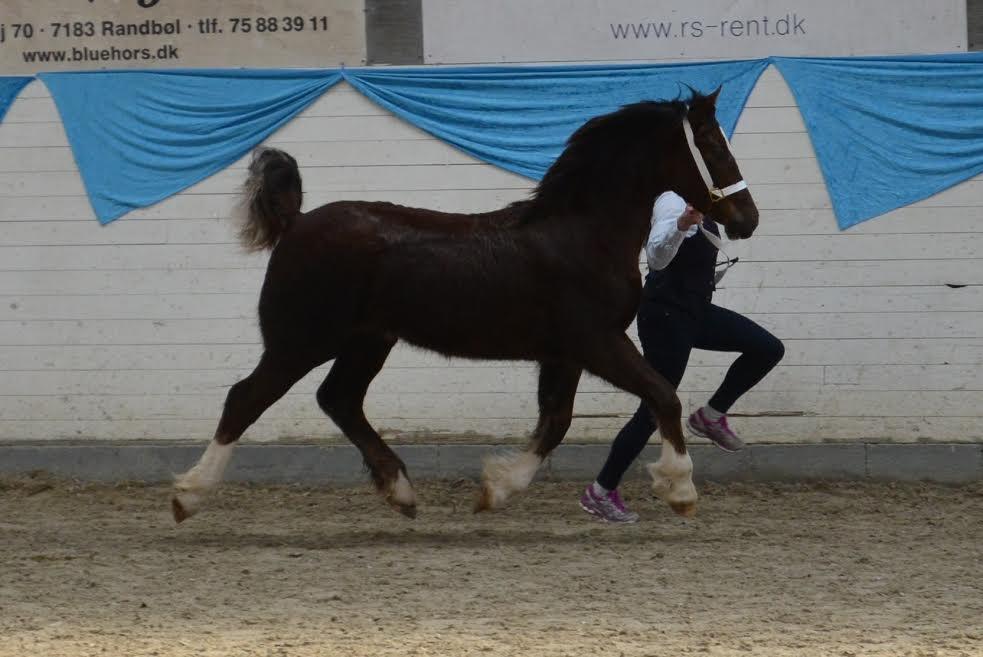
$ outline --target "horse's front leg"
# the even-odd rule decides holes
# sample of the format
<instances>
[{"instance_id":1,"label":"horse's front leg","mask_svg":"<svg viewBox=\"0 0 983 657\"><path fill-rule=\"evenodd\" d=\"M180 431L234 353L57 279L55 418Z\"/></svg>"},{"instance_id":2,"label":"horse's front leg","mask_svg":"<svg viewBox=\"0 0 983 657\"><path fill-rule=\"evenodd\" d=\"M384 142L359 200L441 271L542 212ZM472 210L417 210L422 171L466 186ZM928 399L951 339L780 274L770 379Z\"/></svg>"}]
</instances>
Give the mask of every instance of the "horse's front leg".
<instances>
[{"instance_id":1,"label":"horse's front leg","mask_svg":"<svg viewBox=\"0 0 983 657\"><path fill-rule=\"evenodd\" d=\"M476 512L493 509L502 505L512 493L523 490L528 487L545 458L563 439L571 423L575 395L582 369L578 366L568 362L551 361L540 363L538 399L540 414L537 427L525 451L492 456L485 459L481 491L475 507Z\"/></svg>"},{"instance_id":2,"label":"horse's front leg","mask_svg":"<svg viewBox=\"0 0 983 657\"><path fill-rule=\"evenodd\" d=\"M692 480L692 460L686 448L681 421L681 404L673 386L650 366L625 334L617 334L592 344L585 355L585 366L587 370L621 389L640 397L653 413L663 440L662 452L659 460L649 465L648 470L653 477L653 493L667 502L676 513L686 516L694 515L696 508L697 492Z\"/></svg>"}]
</instances>

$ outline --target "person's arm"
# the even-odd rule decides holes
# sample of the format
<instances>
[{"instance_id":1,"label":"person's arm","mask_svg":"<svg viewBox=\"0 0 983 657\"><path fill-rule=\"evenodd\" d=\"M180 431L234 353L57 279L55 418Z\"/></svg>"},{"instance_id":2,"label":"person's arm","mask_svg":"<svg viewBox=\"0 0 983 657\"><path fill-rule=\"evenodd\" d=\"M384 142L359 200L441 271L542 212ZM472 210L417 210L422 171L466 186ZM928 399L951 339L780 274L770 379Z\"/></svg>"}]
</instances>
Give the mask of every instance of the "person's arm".
<instances>
[{"instance_id":1,"label":"person's arm","mask_svg":"<svg viewBox=\"0 0 983 657\"><path fill-rule=\"evenodd\" d=\"M703 218L701 213L686 204L684 200L673 192L666 192L659 196L654 205L650 233L644 249L650 271L657 271L665 268L675 256L684 239L695 234Z\"/></svg>"}]
</instances>

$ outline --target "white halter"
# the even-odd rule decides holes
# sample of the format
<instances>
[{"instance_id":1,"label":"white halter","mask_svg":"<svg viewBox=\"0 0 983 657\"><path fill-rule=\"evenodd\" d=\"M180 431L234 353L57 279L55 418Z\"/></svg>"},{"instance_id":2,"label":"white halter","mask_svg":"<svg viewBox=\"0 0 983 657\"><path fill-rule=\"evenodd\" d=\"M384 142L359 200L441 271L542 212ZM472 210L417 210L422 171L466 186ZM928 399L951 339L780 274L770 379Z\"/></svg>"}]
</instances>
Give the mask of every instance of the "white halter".
<instances>
[{"instance_id":1,"label":"white halter","mask_svg":"<svg viewBox=\"0 0 983 657\"><path fill-rule=\"evenodd\" d=\"M706 164L703 156L695 143L693 129L687 117L683 117L683 128L687 142L695 163L707 187L712 201L717 202L740 191L747 189L748 185L743 179L724 188L720 188L715 185ZM729 151L730 146L726 136L721 128L721 133Z\"/></svg>"},{"instance_id":2,"label":"white halter","mask_svg":"<svg viewBox=\"0 0 983 657\"><path fill-rule=\"evenodd\" d=\"M717 187L713 181L701 152L696 146L692 127L687 117L683 117L683 128L687 142L695 163L708 190L713 204L740 191L748 189L748 185L743 179L723 188ZM714 284L719 282L727 271L737 260L729 258L724 249L721 239L709 231L700 223L699 228L705 238L725 256L724 270L716 274ZM721 128L721 133L728 150L730 149L729 141Z\"/></svg>"}]
</instances>

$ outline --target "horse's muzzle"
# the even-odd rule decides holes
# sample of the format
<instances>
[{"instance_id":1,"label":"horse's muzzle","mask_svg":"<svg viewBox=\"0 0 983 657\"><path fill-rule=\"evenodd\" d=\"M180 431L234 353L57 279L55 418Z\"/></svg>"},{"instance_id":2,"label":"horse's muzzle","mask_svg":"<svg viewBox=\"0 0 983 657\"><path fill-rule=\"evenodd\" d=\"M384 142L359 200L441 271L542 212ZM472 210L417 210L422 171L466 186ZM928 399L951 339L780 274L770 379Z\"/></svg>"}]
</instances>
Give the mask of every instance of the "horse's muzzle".
<instances>
[{"instance_id":1,"label":"horse's muzzle","mask_svg":"<svg viewBox=\"0 0 983 657\"><path fill-rule=\"evenodd\" d=\"M725 232L728 238L732 240L747 239L751 237L757 226L757 219L750 222L731 222L724 226Z\"/></svg>"}]
</instances>

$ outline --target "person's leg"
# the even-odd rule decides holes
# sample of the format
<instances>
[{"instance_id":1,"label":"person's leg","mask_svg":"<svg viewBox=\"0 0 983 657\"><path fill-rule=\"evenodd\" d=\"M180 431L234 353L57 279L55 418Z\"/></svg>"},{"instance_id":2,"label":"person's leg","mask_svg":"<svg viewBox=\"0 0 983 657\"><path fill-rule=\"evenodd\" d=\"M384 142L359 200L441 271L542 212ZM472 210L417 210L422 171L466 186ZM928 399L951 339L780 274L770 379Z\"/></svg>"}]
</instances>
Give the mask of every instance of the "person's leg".
<instances>
[{"instance_id":1,"label":"person's leg","mask_svg":"<svg viewBox=\"0 0 983 657\"><path fill-rule=\"evenodd\" d=\"M633 416L619 432L613 442L607 459L594 483L587 488L580 502L587 511L610 521L633 522L638 516L626 510L617 493L617 489L624 474L641 452L656 428L651 412L645 404L641 404ZM644 356L649 363L675 387L679 384L686 367L696 331L696 318L680 309L644 299L639 310L637 325Z\"/></svg>"},{"instance_id":2,"label":"person's leg","mask_svg":"<svg viewBox=\"0 0 983 657\"><path fill-rule=\"evenodd\" d=\"M784 346L780 340L755 322L735 312L716 306L711 306L695 342L696 348L714 351L742 352L729 369L722 383L706 405L692 414L687 423L690 429L699 435L706 437L727 451L737 451L743 447L743 442L728 426L726 414L737 400L759 382L779 363L784 354Z\"/></svg>"}]
</instances>

